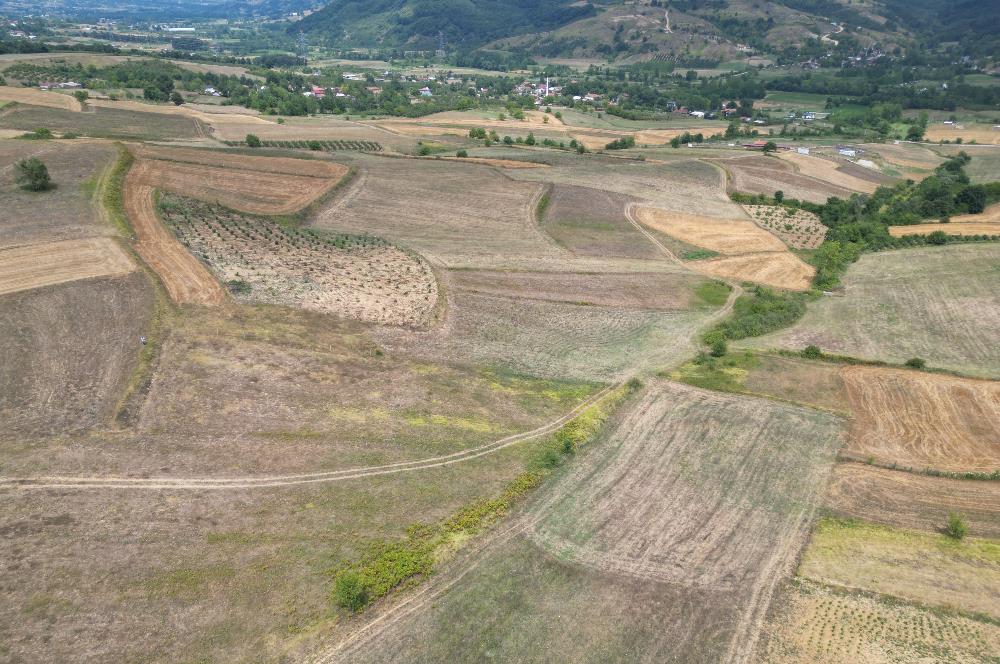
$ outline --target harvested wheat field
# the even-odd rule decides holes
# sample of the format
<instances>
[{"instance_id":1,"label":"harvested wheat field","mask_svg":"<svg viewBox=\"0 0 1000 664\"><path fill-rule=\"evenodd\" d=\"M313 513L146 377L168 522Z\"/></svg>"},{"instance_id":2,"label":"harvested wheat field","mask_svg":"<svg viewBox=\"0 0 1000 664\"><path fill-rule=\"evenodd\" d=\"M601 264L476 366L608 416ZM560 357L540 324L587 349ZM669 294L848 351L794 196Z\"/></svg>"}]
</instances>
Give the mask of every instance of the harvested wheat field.
<instances>
[{"instance_id":1,"label":"harvested wheat field","mask_svg":"<svg viewBox=\"0 0 1000 664\"><path fill-rule=\"evenodd\" d=\"M810 285L815 270L789 251L780 239L751 222L743 219L722 219L683 214L654 208L640 207L634 212L637 220L652 229L700 247L725 254L720 258L691 261L685 265L702 274L754 282L794 290L806 290Z\"/></svg>"},{"instance_id":2,"label":"harvested wheat field","mask_svg":"<svg viewBox=\"0 0 1000 664\"><path fill-rule=\"evenodd\" d=\"M757 224L779 238L791 248L802 249L810 249L818 247L824 240L827 232L827 228L814 213L796 208L788 208L779 206L757 205L742 205L744 209Z\"/></svg>"},{"instance_id":3,"label":"harvested wheat field","mask_svg":"<svg viewBox=\"0 0 1000 664\"><path fill-rule=\"evenodd\" d=\"M128 177L135 183L200 199L254 214L288 214L302 209L333 187L340 179L326 174L329 169L325 165L316 169L322 174L315 176L265 173L259 170L242 170L229 165L218 166L153 159L137 160ZM340 167L340 177L348 171L345 167Z\"/></svg>"},{"instance_id":4,"label":"harvested wheat field","mask_svg":"<svg viewBox=\"0 0 1000 664\"><path fill-rule=\"evenodd\" d=\"M835 514L909 529L937 532L947 523L949 513L960 513L968 524L970 533L979 537L1000 538L1000 482L964 480L887 469L859 463L841 463L836 465L824 501L824 506Z\"/></svg>"},{"instance_id":5,"label":"harvested wheat field","mask_svg":"<svg viewBox=\"0 0 1000 664\"><path fill-rule=\"evenodd\" d=\"M971 536L957 542L940 532L930 533L901 529L862 521L825 518L818 521L799 567L799 575L817 582L898 597L925 606L950 608L1000 619L1000 541Z\"/></svg>"},{"instance_id":6,"label":"harvested wheat field","mask_svg":"<svg viewBox=\"0 0 1000 664\"><path fill-rule=\"evenodd\" d=\"M11 87L3 84L0 88L0 101L14 102L78 112L82 110L79 102L71 95L31 88Z\"/></svg>"},{"instance_id":7,"label":"harvested wheat field","mask_svg":"<svg viewBox=\"0 0 1000 664\"><path fill-rule=\"evenodd\" d=\"M806 290L810 288L815 270L796 256L787 252L764 252L686 262L686 265L699 273L711 276L752 282L792 290Z\"/></svg>"},{"instance_id":8,"label":"harvested wheat field","mask_svg":"<svg viewBox=\"0 0 1000 664\"><path fill-rule=\"evenodd\" d=\"M841 188L864 193L873 193L878 186L875 182L852 175L839 169L840 165L832 159L800 154L796 152L784 151L779 153L778 157L793 164L798 173L805 175Z\"/></svg>"},{"instance_id":9,"label":"harvested wheat field","mask_svg":"<svg viewBox=\"0 0 1000 664\"><path fill-rule=\"evenodd\" d=\"M0 249L0 295L88 278L126 274L136 268L131 260L115 242L108 238L78 239Z\"/></svg>"},{"instance_id":10,"label":"harvested wheat field","mask_svg":"<svg viewBox=\"0 0 1000 664\"><path fill-rule=\"evenodd\" d=\"M1000 144L1000 129L995 128L992 124L963 124L947 125L935 123L929 125L925 131L925 140L933 142L946 141L953 142L960 137L964 143L972 141L982 144L990 144L995 145Z\"/></svg>"},{"instance_id":11,"label":"harvested wheat field","mask_svg":"<svg viewBox=\"0 0 1000 664\"><path fill-rule=\"evenodd\" d=\"M987 378L1000 377L1000 259L1000 244L978 243L904 249L864 255L850 267L842 280L844 286L843 295L825 297L810 304L804 317L792 327L760 337L741 341L740 345L758 348L782 348L798 351L813 344L824 351L869 359L902 363L911 358L922 358L931 366L955 370L968 375Z\"/></svg>"},{"instance_id":12,"label":"harvested wheat field","mask_svg":"<svg viewBox=\"0 0 1000 664\"><path fill-rule=\"evenodd\" d=\"M745 219L725 219L693 215L647 207L638 207L635 211L635 216L638 221L652 229L700 247L726 254L739 254L761 252L779 252L787 250L785 244L773 235Z\"/></svg>"},{"instance_id":13,"label":"harvested wheat field","mask_svg":"<svg viewBox=\"0 0 1000 664\"><path fill-rule=\"evenodd\" d=\"M902 143L896 144L886 143L884 144L866 144L862 146L865 150L877 153L887 163L907 172L907 177L919 178L910 173L928 174L943 161L942 157L926 147L910 143Z\"/></svg>"},{"instance_id":14,"label":"harvested wheat field","mask_svg":"<svg viewBox=\"0 0 1000 664\"><path fill-rule=\"evenodd\" d=\"M0 439L10 443L4 447L4 469L9 473L11 454L28 440L34 448L42 437L60 436L105 424L111 419L141 352L140 335L147 334L152 313L153 291L142 271L134 271L117 276L96 277L0 296L0 422ZM47 455L35 468L44 468L52 456ZM101 459L107 451L97 451L92 457ZM68 451L75 446L62 444Z\"/></svg>"},{"instance_id":15,"label":"harvested wheat field","mask_svg":"<svg viewBox=\"0 0 1000 664\"><path fill-rule=\"evenodd\" d=\"M163 225L158 217L154 201L154 188L143 181L143 174L133 165L125 179L123 190L124 210L137 236L136 249L145 261L159 276L172 300L179 304L189 303L210 305L221 304L226 298L224 290L206 268L192 256L185 249Z\"/></svg>"},{"instance_id":16,"label":"harvested wheat field","mask_svg":"<svg viewBox=\"0 0 1000 664\"><path fill-rule=\"evenodd\" d=\"M958 378L921 372L870 367L851 367L844 370L844 384L854 415L850 439L842 454L857 460L872 458L882 464L897 464L905 468L989 472L1000 470L1000 383L996 382Z\"/></svg>"},{"instance_id":17,"label":"harvested wheat field","mask_svg":"<svg viewBox=\"0 0 1000 664\"><path fill-rule=\"evenodd\" d=\"M438 294L436 281L430 267L416 257L375 237L322 234L307 230L289 229L267 218L245 216L190 199L172 197L161 201L160 209L166 222L184 246L207 264L223 283L229 284L237 300L289 305L370 322L416 325L425 322L434 310Z\"/></svg>"},{"instance_id":18,"label":"harvested wheat field","mask_svg":"<svg viewBox=\"0 0 1000 664\"><path fill-rule=\"evenodd\" d=\"M1000 650L1000 627L993 622L938 609L931 610L889 598L884 599L803 580L797 580L783 589L765 629L765 639L754 661L760 664L842 664L846 662L864 662L868 664L898 664L916 662L957 662L970 664L991 661Z\"/></svg>"},{"instance_id":19,"label":"harvested wheat field","mask_svg":"<svg viewBox=\"0 0 1000 664\"><path fill-rule=\"evenodd\" d=\"M581 450L579 456L471 563L463 560L429 583L442 589L418 601L418 609L393 613L339 653L339 661L546 661L660 661L686 662L743 661L753 652L759 628L780 579L790 573L808 534L809 524L839 440L839 420L817 412L746 397L718 395L675 384L656 381L612 425L607 437Z\"/></svg>"},{"instance_id":20,"label":"harvested wheat field","mask_svg":"<svg viewBox=\"0 0 1000 664\"><path fill-rule=\"evenodd\" d=\"M403 159L354 154L352 162L359 170L357 179L333 205L323 210L313 223L319 229L356 234L372 234L407 246L448 265L480 265L483 260L524 256L557 258L567 254L540 231L534 220L535 209L542 192L540 184L515 182L491 167L440 160Z\"/></svg>"},{"instance_id":21,"label":"harvested wheat field","mask_svg":"<svg viewBox=\"0 0 1000 664\"><path fill-rule=\"evenodd\" d=\"M947 223L931 223L901 226L890 226L889 231L892 236L897 237L919 234L927 234L939 230L949 235L967 236L972 235L1000 235L1000 204L993 204L985 209L982 213L958 215L954 217Z\"/></svg>"},{"instance_id":22,"label":"harvested wheat field","mask_svg":"<svg viewBox=\"0 0 1000 664\"><path fill-rule=\"evenodd\" d=\"M791 163L780 158L755 155L725 159L713 159L712 162L722 166L729 174L729 189L734 191L772 196L775 191L781 190L787 198L793 198L823 204L830 197L848 198L855 191L801 173L795 172Z\"/></svg>"}]
</instances>

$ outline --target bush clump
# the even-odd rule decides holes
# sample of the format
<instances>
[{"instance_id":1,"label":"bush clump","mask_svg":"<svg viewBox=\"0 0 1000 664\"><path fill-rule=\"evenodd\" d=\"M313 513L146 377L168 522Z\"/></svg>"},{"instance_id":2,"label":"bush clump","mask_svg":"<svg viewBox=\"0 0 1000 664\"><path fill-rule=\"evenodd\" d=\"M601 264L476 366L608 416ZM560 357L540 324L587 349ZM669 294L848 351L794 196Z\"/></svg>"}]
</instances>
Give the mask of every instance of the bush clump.
<instances>
[{"instance_id":1,"label":"bush clump","mask_svg":"<svg viewBox=\"0 0 1000 664\"><path fill-rule=\"evenodd\" d=\"M967 525L961 515L953 512L949 514L948 521L945 527L944 531L947 536L955 540L960 541L967 535L968 529Z\"/></svg>"},{"instance_id":2,"label":"bush clump","mask_svg":"<svg viewBox=\"0 0 1000 664\"><path fill-rule=\"evenodd\" d=\"M39 192L52 188L51 179L46 166L41 160L35 157L19 160L15 165L15 180L20 187L28 191Z\"/></svg>"},{"instance_id":3,"label":"bush clump","mask_svg":"<svg viewBox=\"0 0 1000 664\"><path fill-rule=\"evenodd\" d=\"M261 147L261 139L254 134L247 134L245 138L245 142L248 147L252 148L256 148Z\"/></svg>"},{"instance_id":4,"label":"bush clump","mask_svg":"<svg viewBox=\"0 0 1000 664\"><path fill-rule=\"evenodd\" d=\"M905 362L905 366L914 369L924 369L926 366L926 362L921 358L911 358Z\"/></svg>"},{"instance_id":5,"label":"bush clump","mask_svg":"<svg viewBox=\"0 0 1000 664\"><path fill-rule=\"evenodd\" d=\"M806 295L799 293L785 293L777 292L762 286L756 286L747 293L741 296L735 301L732 316L719 324L703 338L711 346L714 342L708 335L718 331L725 339L736 340L758 336L790 325L796 321L806 312Z\"/></svg>"}]
</instances>

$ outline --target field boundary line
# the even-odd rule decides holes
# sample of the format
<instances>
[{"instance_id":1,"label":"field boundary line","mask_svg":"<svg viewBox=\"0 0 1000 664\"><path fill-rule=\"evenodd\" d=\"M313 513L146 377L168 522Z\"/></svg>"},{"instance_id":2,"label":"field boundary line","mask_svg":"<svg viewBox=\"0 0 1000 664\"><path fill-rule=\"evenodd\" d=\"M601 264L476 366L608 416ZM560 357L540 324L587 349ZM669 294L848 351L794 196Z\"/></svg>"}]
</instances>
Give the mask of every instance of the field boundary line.
<instances>
[{"instance_id":1,"label":"field boundary line","mask_svg":"<svg viewBox=\"0 0 1000 664\"><path fill-rule=\"evenodd\" d=\"M157 477L151 478L49 476L0 478L0 488L124 488L161 490L166 489L234 489L267 488L331 482L435 468L472 460L498 451L515 444L540 437L553 432L605 397L619 385L614 383L603 388L557 419L527 432L513 434L478 447L441 456L382 465L313 473L262 477L200 478Z\"/></svg>"}]
</instances>

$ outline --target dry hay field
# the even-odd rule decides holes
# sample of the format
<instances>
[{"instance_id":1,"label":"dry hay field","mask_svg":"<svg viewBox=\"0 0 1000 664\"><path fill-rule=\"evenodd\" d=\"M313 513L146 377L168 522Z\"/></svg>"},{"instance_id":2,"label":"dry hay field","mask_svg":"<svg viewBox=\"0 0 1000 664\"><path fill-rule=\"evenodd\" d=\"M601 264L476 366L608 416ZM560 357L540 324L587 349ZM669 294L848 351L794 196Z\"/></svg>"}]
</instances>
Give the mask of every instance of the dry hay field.
<instances>
[{"instance_id":1,"label":"dry hay field","mask_svg":"<svg viewBox=\"0 0 1000 664\"><path fill-rule=\"evenodd\" d=\"M518 180L535 181L593 189L634 199L662 208L690 214L728 218L740 218L744 216L738 205L732 202L726 194L724 174L720 169L702 160L692 159L679 159L664 163L641 162L591 154L579 156L560 154L546 159L557 159L550 168L510 171L509 176Z\"/></svg>"},{"instance_id":2,"label":"dry hay field","mask_svg":"<svg viewBox=\"0 0 1000 664\"><path fill-rule=\"evenodd\" d=\"M878 144L865 144L861 147L867 151L877 153L885 163L903 172L905 176L917 180L924 176L928 175L944 160L941 156L925 146L909 143L880 143Z\"/></svg>"},{"instance_id":3,"label":"dry hay field","mask_svg":"<svg viewBox=\"0 0 1000 664\"><path fill-rule=\"evenodd\" d=\"M157 112L165 107L136 104L144 109L88 106L87 111L81 113L60 108L23 105L19 104L0 113L0 127L31 131L43 126L57 133L73 133L98 138L150 140L206 139L206 129L198 119L187 115Z\"/></svg>"},{"instance_id":4,"label":"dry hay field","mask_svg":"<svg viewBox=\"0 0 1000 664\"><path fill-rule=\"evenodd\" d=\"M35 88L23 88L4 85L0 87L0 101L14 102L36 106L61 109L67 111L80 112L82 108L80 103L70 94L64 94L52 91L45 91Z\"/></svg>"},{"instance_id":5,"label":"dry hay field","mask_svg":"<svg viewBox=\"0 0 1000 664\"><path fill-rule=\"evenodd\" d=\"M824 507L838 515L927 532L937 532L947 523L949 512L962 514L972 535L982 537L1000 538L1000 486L997 482L962 480L886 469L859 463L841 463L836 465L824 501Z\"/></svg>"},{"instance_id":6,"label":"dry hay field","mask_svg":"<svg viewBox=\"0 0 1000 664\"><path fill-rule=\"evenodd\" d=\"M925 131L925 140L933 142L948 141L953 142L960 137L965 144L974 141L974 143L996 145L1000 144L1000 129L995 128L993 124L964 124L946 125L938 123L931 123Z\"/></svg>"},{"instance_id":7,"label":"dry hay field","mask_svg":"<svg viewBox=\"0 0 1000 664\"><path fill-rule=\"evenodd\" d=\"M700 273L718 277L731 278L794 290L804 290L810 287L814 269L792 254L780 239L746 219L726 219L685 214L648 207L638 207L635 212L637 220L649 228L697 246L724 254L719 258L690 261L685 265Z\"/></svg>"},{"instance_id":8,"label":"dry hay field","mask_svg":"<svg viewBox=\"0 0 1000 664\"><path fill-rule=\"evenodd\" d=\"M370 124L345 120L341 118L331 117L287 117L281 125L266 118L247 115L225 115L221 113L204 113L204 120L212 125L215 131L215 137L224 140L242 141L248 133L253 133L263 140L322 140L371 141L387 144L415 145L415 141L411 139L402 139L397 135Z\"/></svg>"},{"instance_id":9,"label":"dry hay field","mask_svg":"<svg viewBox=\"0 0 1000 664\"><path fill-rule=\"evenodd\" d=\"M666 311L687 309L698 305L694 289L704 280L694 275L687 276L665 272L651 273L629 272L553 272L514 270L456 270L449 275L450 289L458 292L526 299L541 302L576 304L600 307L618 307L636 310L649 310Z\"/></svg>"},{"instance_id":10,"label":"dry hay field","mask_svg":"<svg viewBox=\"0 0 1000 664\"><path fill-rule=\"evenodd\" d=\"M952 540L942 533L928 533L851 520L825 518L818 521L799 567L799 576L829 585L851 588L888 595L931 607L946 607L1000 619L1000 541L980 538L973 533L961 541Z\"/></svg>"},{"instance_id":11,"label":"dry hay field","mask_svg":"<svg viewBox=\"0 0 1000 664\"><path fill-rule=\"evenodd\" d=\"M247 216L192 200L171 197L160 201L160 210L166 223L185 247L209 266L221 282L228 284L237 301L284 304L376 323L417 325L426 322L434 310L438 295L436 280L429 266L412 255L375 237L332 235L287 228L268 218Z\"/></svg>"},{"instance_id":12,"label":"dry hay field","mask_svg":"<svg viewBox=\"0 0 1000 664\"><path fill-rule=\"evenodd\" d=\"M120 276L91 278L0 296L0 421L4 422L0 438L10 443L3 448L2 466L9 473L10 455L22 446L39 446L39 436L63 436L104 423L114 416L116 404L139 358L139 335L146 334L152 312L153 292L142 272L135 271ZM45 468L48 461L40 458L33 471ZM3 509L4 522L12 515Z\"/></svg>"},{"instance_id":13,"label":"dry hay field","mask_svg":"<svg viewBox=\"0 0 1000 664\"><path fill-rule=\"evenodd\" d=\"M792 248L799 249L812 249L818 247L823 241L826 235L827 229L815 214L797 208L793 209L780 206L758 205L743 205L742 207L758 225L775 235Z\"/></svg>"},{"instance_id":14,"label":"dry hay field","mask_svg":"<svg viewBox=\"0 0 1000 664\"><path fill-rule=\"evenodd\" d=\"M739 343L756 348L781 348L800 350L811 344L829 352L900 363L915 357L923 358L931 366L955 370L972 376L992 378L1000 376L1000 245L984 244L916 248L865 255L850 268L843 279L843 296L829 296L810 304L804 317L794 327Z\"/></svg>"},{"instance_id":15,"label":"dry hay field","mask_svg":"<svg viewBox=\"0 0 1000 664\"><path fill-rule=\"evenodd\" d=\"M829 197L847 198L854 192L850 189L795 171L793 164L780 158L756 155L723 159L713 159L712 162L721 166L729 173L728 183L730 190L771 196L780 189L786 197L818 203L825 203Z\"/></svg>"},{"instance_id":16,"label":"dry hay field","mask_svg":"<svg viewBox=\"0 0 1000 664\"><path fill-rule=\"evenodd\" d=\"M432 259L450 265L476 265L498 258L525 256L557 258L566 254L540 231L534 220L535 207L542 190L538 184L515 182L491 167L440 160L420 160L358 155L352 155L352 161L359 171L357 179L335 203L321 212L312 224L319 229L358 234L372 234L413 248Z\"/></svg>"},{"instance_id":17,"label":"dry hay field","mask_svg":"<svg viewBox=\"0 0 1000 664\"><path fill-rule=\"evenodd\" d=\"M64 435L57 439L16 440L2 446L3 475L111 475L133 477L222 477L313 472L419 459L470 448L553 421L597 390L596 386L411 361L379 351L362 325L310 312L276 307L192 308L174 318L134 428L74 433L69 424L114 407L116 392L97 403L84 402L85 386L113 367L106 354L120 343L134 359L143 316L127 308L142 299L126 291L104 300L80 289L98 282L87 280L38 291L52 296L29 326L49 342L27 338L28 315L44 301L23 294L1 297L0 376L15 366L41 378L36 362L46 360L54 370L68 371L70 357L88 362L69 386L49 384L22 406L26 416L80 400L81 410L46 424ZM244 491L4 491L0 552L6 571L0 618L8 656L14 659L128 661L163 659L228 662L290 658L302 635L327 631L343 619L331 611L331 570L361 557L376 543L401 541L411 524L439 522L460 508L497 495L525 466L533 447L521 444L464 463L368 480ZM27 394L27 388L8 391L4 381L3 407ZM28 346L40 349L39 356L14 363ZM106 314L98 303L125 307L116 315ZM83 316L82 306L93 307L93 315Z\"/></svg>"},{"instance_id":18,"label":"dry hay field","mask_svg":"<svg viewBox=\"0 0 1000 664\"><path fill-rule=\"evenodd\" d=\"M392 614L330 661L482 661L488 658L516 661L745 661L752 652L773 593L782 577L790 573L808 534L810 521L839 441L840 423L836 418L809 410L741 396L721 395L658 381L649 386L613 423L605 437L583 450L475 560L459 560L430 584L441 588L411 609Z\"/></svg>"},{"instance_id":19,"label":"dry hay field","mask_svg":"<svg viewBox=\"0 0 1000 664\"><path fill-rule=\"evenodd\" d=\"M139 159L130 171L129 178L134 183L215 203L249 213L275 215L288 214L302 209L331 189L349 170L343 165L330 162L277 158L269 169L268 157L246 157L247 165L241 166L241 159L222 154L217 163L152 159ZM211 153L205 153L209 162Z\"/></svg>"},{"instance_id":20,"label":"dry hay field","mask_svg":"<svg viewBox=\"0 0 1000 664\"><path fill-rule=\"evenodd\" d=\"M968 471L991 472L1000 470L1000 382L966 379L921 372L858 366L845 369L842 376L854 414L850 439L842 454L856 460L872 459L882 464L896 464L905 468L963 472Z\"/></svg>"},{"instance_id":21,"label":"dry hay field","mask_svg":"<svg viewBox=\"0 0 1000 664\"><path fill-rule=\"evenodd\" d=\"M440 329L424 331L384 330L376 334L380 342L398 353L427 360L490 366L502 370L552 378L604 381L627 377L637 370L653 370L672 363L695 351L694 335L711 314L711 308L697 306L682 310L659 311L534 299L523 297L522 286L511 280L505 284L510 290L503 294L486 294L459 290L449 294L447 321ZM553 273L537 276L531 285L532 294L560 293L565 283L576 278ZM691 288L691 282L683 272L676 272L671 278L674 290ZM655 277L644 279L648 283L666 283ZM685 294L676 296L681 302L691 296ZM497 283L492 292L501 290Z\"/></svg>"},{"instance_id":22,"label":"dry hay field","mask_svg":"<svg viewBox=\"0 0 1000 664\"><path fill-rule=\"evenodd\" d=\"M0 207L4 212L0 217L0 248L4 247L59 240L79 239L112 233L111 226L98 223L99 215L92 186L113 163L117 153L113 146L103 143L80 141L42 141L2 140L0 144ZM45 163L56 188L42 193L23 191L12 179L14 163L27 157L37 157Z\"/></svg>"},{"instance_id":23,"label":"dry hay field","mask_svg":"<svg viewBox=\"0 0 1000 664\"><path fill-rule=\"evenodd\" d=\"M790 151L783 151L778 153L779 158L792 164L798 173L841 188L862 193L873 193L879 185L871 179L863 178L842 170L843 164L839 164L835 159L801 154ZM847 166L854 166L848 162Z\"/></svg>"},{"instance_id":24,"label":"dry hay field","mask_svg":"<svg viewBox=\"0 0 1000 664\"><path fill-rule=\"evenodd\" d=\"M1000 628L995 623L940 610L929 610L894 599L886 599L849 592L806 581L797 581L786 586L775 602L775 609L765 629L766 638L755 660L759 664L841 664L848 661L875 664L889 664L932 661L970 663L991 661L1000 649Z\"/></svg>"},{"instance_id":25,"label":"dry hay field","mask_svg":"<svg viewBox=\"0 0 1000 664\"><path fill-rule=\"evenodd\" d=\"M657 247L631 225L624 210L634 200L626 195L597 189L566 184L555 184L549 190L547 207L541 221L541 228L559 244L576 256L615 257L662 260L662 256Z\"/></svg>"},{"instance_id":26,"label":"dry hay field","mask_svg":"<svg viewBox=\"0 0 1000 664\"><path fill-rule=\"evenodd\" d=\"M931 223L901 226L889 226L889 232L894 237L902 237L910 235L922 235L941 230L948 235L962 236L989 235L1000 235L1000 204L995 204L990 206L980 214L968 214L955 216L947 223Z\"/></svg>"},{"instance_id":27,"label":"dry hay field","mask_svg":"<svg viewBox=\"0 0 1000 664\"><path fill-rule=\"evenodd\" d=\"M133 262L111 238L89 238L77 240L67 240L0 249L0 296L18 291L39 288L72 281L97 277L125 275L135 269Z\"/></svg>"}]
</instances>

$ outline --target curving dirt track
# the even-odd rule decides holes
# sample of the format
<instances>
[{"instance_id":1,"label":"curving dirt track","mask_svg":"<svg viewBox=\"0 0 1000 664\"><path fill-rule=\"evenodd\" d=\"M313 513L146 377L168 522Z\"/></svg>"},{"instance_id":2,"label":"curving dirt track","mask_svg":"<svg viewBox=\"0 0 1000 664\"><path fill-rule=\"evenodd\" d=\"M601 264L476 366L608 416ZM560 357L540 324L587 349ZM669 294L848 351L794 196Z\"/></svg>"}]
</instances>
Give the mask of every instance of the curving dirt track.
<instances>
[{"instance_id":1,"label":"curving dirt track","mask_svg":"<svg viewBox=\"0 0 1000 664\"><path fill-rule=\"evenodd\" d=\"M966 520L972 534L978 537L1000 537L1000 482L962 480L891 470L858 463L841 463L835 467L825 499L825 507L838 514L899 527L937 532L946 522L950 512L961 513Z\"/></svg>"},{"instance_id":2,"label":"curving dirt track","mask_svg":"<svg viewBox=\"0 0 1000 664\"><path fill-rule=\"evenodd\" d=\"M340 178L268 173L260 170L242 170L230 165L220 166L153 159L141 159L132 167L129 177L135 183L225 205L231 208L250 213L274 215L291 213L303 208L334 186ZM340 176L346 173L347 168L341 167Z\"/></svg>"},{"instance_id":3,"label":"curving dirt track","mask_svg":"<svg viewBox=\"0 0 1000 664\"><path fill-rule=\"evenodd\" d=\"M855 416L849 441L842 453L846 457L858 460L873 459L884 464L897 464L906 468L988 472L1000 470L1000 383L910 371L872 367L849 367L843 373L845 388Z\"/></svg>"},{"instance_id":4,"label":"curving dirt track","mask_svg":"<svg viewBox=\"0 0 1000 664\"><path fill-rule=\"evenodd\" d=\"M126 274L135 269L134 264L116 243L108 238L88 238L22 246L0 250L0 295L88 278Z\"/></svg>"},{"instance_id":5,"label":"curving dirt track","mask_svg":"<svg viewBox=\"0 0 1000 664\"><path fill-rule=\"evenodd\" d=\"M221 286L203 265L188 252L161 223L156 212L153 196L154 187L144 182L143 173L134 166L126 177L124 185L124 206L126 214L138 238L136 249L149 266L158 274L172 300L179 304L217 305L225 301L226 295Z\"/></svg>"}]
</instances>

